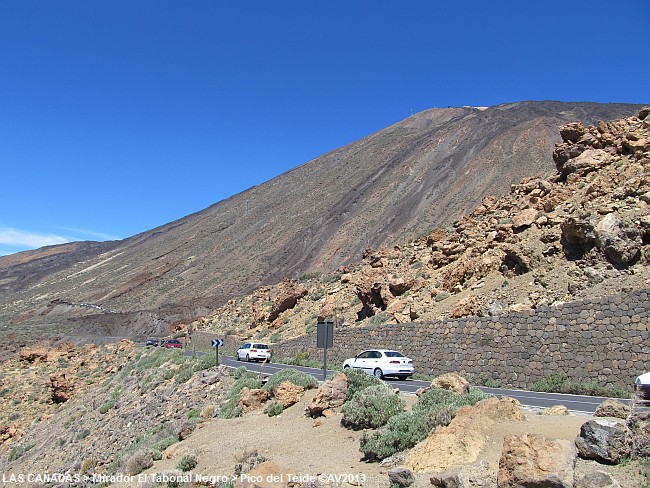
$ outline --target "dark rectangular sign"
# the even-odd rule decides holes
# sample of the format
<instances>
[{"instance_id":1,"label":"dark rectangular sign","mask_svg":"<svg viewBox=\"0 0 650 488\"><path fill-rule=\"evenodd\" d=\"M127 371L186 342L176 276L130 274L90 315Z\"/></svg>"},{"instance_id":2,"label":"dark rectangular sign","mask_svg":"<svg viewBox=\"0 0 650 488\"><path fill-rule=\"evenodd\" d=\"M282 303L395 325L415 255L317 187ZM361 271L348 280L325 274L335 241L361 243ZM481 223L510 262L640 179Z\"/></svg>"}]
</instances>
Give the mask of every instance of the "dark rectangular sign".
<instances>
[{"instance_id":1,"label":"dark rectangular sign","mask_svg":"<svg viewBox=\"0 0 650 488\"><path fill-rule=\"evenodd\" d=\"M332 322L317 322L317 347L320 348L325 348L325 349L333 347L334 323Z\"/></svg>"}]
</instances>

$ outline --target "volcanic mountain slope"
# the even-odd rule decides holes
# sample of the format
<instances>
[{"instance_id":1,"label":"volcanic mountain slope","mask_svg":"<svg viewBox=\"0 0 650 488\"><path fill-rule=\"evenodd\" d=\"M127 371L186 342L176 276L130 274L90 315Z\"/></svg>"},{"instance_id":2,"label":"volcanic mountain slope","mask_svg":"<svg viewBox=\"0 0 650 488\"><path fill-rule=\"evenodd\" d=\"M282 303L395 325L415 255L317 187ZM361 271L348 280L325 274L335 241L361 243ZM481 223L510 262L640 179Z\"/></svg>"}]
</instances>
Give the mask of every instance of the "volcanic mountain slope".
<instances>
[{"instance_id":1,"label":"volcanic mountain slope","mask_svg":"<svg viewBox=\"0 0 650 488\"><path fill-rule=\"evenodd\" d=\"M271 342L302 335L314 331L316 319L337 318L342 326L371 325L375 323L399 323L469 316L495 315L510 310L523 310L582 298L603 296L650 287L650 107L632 117L588 127L572 122L560 128L562 141L553 152L555 167L548 178L530 177L511 187L510 192L499 199L488 196L470 213L446 229L438 228L408 243L366 251L360 263L340 268L336 273L304 276L298 280L286 280L272 287L263 287L248 296L231 300L208 316L194 322L190 327L259 338L268 336ZM553 169L550 152L548 168Z\"/></svg>"},{"instance_id":2,"label":"volcanic mountain slope","mask_svg":"<svg viewBox=\"0 0 650 488\"><path fill-rule=\"evenodd\" d=\"M104 253L99 247L96 255L63 253L58 266L45 266L38 283L26 277L34 268L33 260L18 264L0 257L3 291L0 301L0 321L7 323L61 321L63 317L87 314L93 310L51 304L52 300L95 304L117 311L155 310L170 321L204 314L213 307L261 286L307 273L329 271L359 259L365 248L391 245L423 234L437 226L444 226L470 212L487 194L501 195L524 176L548 173L547 159L557 138L558 125L575 120L591 123L637 113L638 105L546 102L523 102L487 108L453 108L428 110L314 160L197 213L117 243Z\"/></svg>"}]
</instances>

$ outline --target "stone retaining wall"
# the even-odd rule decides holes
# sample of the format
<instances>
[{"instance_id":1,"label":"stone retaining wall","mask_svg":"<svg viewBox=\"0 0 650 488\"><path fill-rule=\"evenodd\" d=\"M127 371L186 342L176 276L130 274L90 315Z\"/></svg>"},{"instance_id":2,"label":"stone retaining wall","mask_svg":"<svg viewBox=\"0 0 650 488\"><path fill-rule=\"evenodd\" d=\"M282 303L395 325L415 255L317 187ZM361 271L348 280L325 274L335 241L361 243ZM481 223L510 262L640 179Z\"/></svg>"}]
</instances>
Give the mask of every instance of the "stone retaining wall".
<instances>
[{"instance_id":1,"label":"stone retaining wall","mask_svg":"<svg viewBox=\"0 0 650 488\"><path fill-rule=\"evenodd\" d=\"M489 379L497 382L502 386L525 387L552 374L563 374L576 381L630 387L637 375L650 370L650 290L645 289L619 295L569 302L553 307L547 307L489 317L474 317L430 322L375 326L360 328L339 328L335 331L334 348L328 350L328 362L338 364L366 348L389 348L399 350L414 360L417 372L434 375L452 371L458 372L479 383ZM314 333L300 338L273 345L275 357L294 357L299 352L308 352L311 358L322 359L323 351L315 347L316 337Z\"/></svg>"}]
</instances>

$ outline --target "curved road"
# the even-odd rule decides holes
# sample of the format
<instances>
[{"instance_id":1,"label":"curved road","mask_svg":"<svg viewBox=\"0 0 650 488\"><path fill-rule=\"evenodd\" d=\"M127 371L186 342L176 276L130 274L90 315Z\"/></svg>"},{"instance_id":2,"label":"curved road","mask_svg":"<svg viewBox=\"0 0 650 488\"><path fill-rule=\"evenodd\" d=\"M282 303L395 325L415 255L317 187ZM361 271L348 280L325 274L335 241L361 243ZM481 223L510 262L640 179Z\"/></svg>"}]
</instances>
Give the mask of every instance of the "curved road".
<instances>
[{"instance_id":1,"label":"curved road","mask_svg":"<svg viewBox=\"0 0 650 488\"><path fill-rule=\"evenodd\" d=\"M507 396L517 399L523 406L542 409L556 405L563 405L572 412L593 414L599 404L607 398L565 394L537 392L513 389L481 387L477 387L486 393L500 397ZM250 370L265 375L269 375L286 368L293 368L315 376L318 380L323 380L323 370L319 369L276 363L264 363L236 361L233 357L220 355L220 364L235 368L245 366ZM385 381L404 393L413 394L420 388L428 387L431 381L409 380L404 381L394 380ZM630 399L618 399L619 401L629 404ZM329 370L328 374L336 373L336 371Z\"/></svg>"}]
</instances>

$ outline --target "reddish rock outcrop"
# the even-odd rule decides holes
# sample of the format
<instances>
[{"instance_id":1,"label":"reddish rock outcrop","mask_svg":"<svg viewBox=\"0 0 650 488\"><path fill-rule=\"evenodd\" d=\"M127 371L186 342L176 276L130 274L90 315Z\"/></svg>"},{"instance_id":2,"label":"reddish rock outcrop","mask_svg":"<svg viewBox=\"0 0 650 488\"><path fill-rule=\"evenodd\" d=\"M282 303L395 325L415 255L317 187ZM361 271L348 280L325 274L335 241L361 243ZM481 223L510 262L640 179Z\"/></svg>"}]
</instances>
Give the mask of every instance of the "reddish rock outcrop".
<instances>
[{"instance_id":1,"label":"reddish rock outcrop","mask_svg":"<svg viewBox=\"0 0 650 488\"><path fill-rule=\"evenodd\" d=\"M241 390L241 396L238 405L242 410L245 413L258 409L268 400L270 396L269 392L263 389L250 389L246 387Z\"/></svg>"},{"instance_id":2,"label":"reddish rock outcrop","mask_svg":"<svg viewBox=\"0 0 650 488\"><path fill-rule=\"evenodd\" d=\"M286 408L295 404L300 400L305 391L304 387L297 385L287 381L284 381L275 389L273 394L274 398Z\"/></svg>"},{"instance_id":3,"label":"reddish rock outcrop","mask_svg":"<svg viewBox=\"0 0 650 488\"><path fill-rule=\"evenodd\" d=\"M74 386L64 372L59 374L51 374L50 377L51 388L52 392L51 396L53 403L64 403L70 399L74 392Z\"/></svg>"},{"instance_id":4,"label":"reddish rock outcrop","mask_svg":"<svg viewBox=\"0 0 650 488\"><path fill-rule=\"evenodd\" d=\"M346 376L342 373L338 373L332 380L327 380L321 385L313 399L306 408L307 415L314 417L322 415L325 410L342 406L345 401L348 388L348 381Z\"/></svg>"},{"instance_id":5,"label":"reddish rock outcrop","mask_svg":"<svg viewBox=\"0 0 650 488\"><path fill-rule=\"evenodd\" d=\"M574 488L574 470L577 456L575 446L570 441L562 440L551 440L539 435L529 434L512 435L504 439L503 449L500 461L497 482L497 488L543 487L550 488Z\"/></svg>"}]
</instances>

